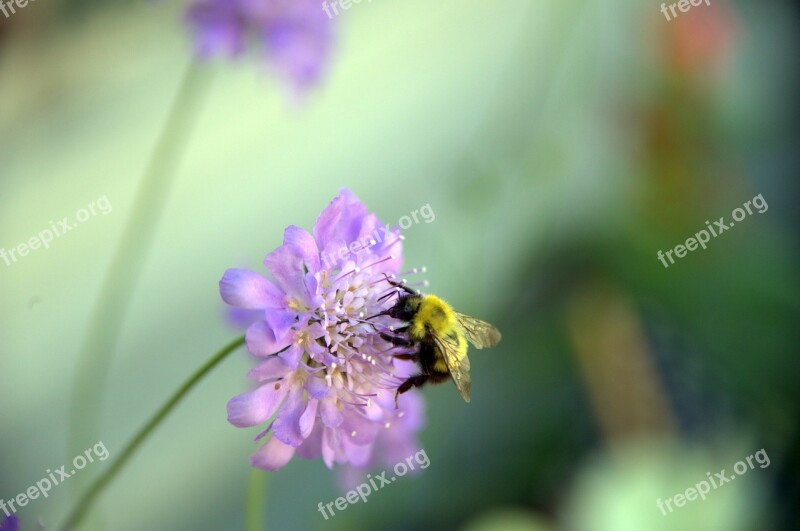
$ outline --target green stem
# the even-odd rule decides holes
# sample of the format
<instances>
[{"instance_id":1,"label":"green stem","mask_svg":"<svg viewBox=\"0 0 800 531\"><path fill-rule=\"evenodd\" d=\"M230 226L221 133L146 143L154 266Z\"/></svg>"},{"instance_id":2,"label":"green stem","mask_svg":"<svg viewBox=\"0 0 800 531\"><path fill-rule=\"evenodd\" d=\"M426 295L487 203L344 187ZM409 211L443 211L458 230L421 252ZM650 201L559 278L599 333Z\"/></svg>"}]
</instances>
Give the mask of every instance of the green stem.
<instances>
[{"instance_id":1,"label":"green stem","mask_svg":"<svg viewBox=\"0 0 800 531\"><path fill-rule=\"evenodd\" d=\"M264 509L267 478L267 474L261 470L253 469L250 475L246 500L245 515L245 531L266 531L264 520L265 513Z\"/></svg>"},{"instance_id":2,"label":"green stem","mask_svg":"<svg viewBox=\"0 0 800 531\"><path fill-rule=\"evenodd\" d=\"M70 450L74 453L99 439L103 396L113 354L116 349L126 311L141 273L147 252L165 205L167 196L192 126L201 98L209 84L203 68L195 59L185 73L143 177L131 211L103 282L88 326L75 377L70 416ZM75 482L74 488L80 489L90 477Z\"/></svg>"},{"instance_id":3,"label":"green stem","mask_svg":"<svg viewBox=\"0 0 800 531\"><path fill-rule=\"evenodd\" d=\"M241 336L230 343L217 353L188 379L158 411L127 445L107 470L98 478L94 482L81 498L63 526L61 531L67 531L73 529L79 524L103 489L110 483L146 439L191 389L201 379L232 352L245 343L245 337Z\"/></svg>"}]
</instances>

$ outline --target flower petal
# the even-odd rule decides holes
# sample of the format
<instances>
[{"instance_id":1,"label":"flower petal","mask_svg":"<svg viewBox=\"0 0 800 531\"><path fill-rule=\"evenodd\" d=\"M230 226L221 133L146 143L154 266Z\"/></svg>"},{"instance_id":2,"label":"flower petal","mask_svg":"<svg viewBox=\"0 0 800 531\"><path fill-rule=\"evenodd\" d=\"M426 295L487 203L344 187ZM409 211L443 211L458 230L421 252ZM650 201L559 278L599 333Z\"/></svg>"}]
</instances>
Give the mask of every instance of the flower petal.
<instances>
[{"instance_id":1,"label":"flower petal","mask_svg":"<svg viewBox=\"0 0 800 531\"><path fill-rule=\"evenodd\" d=\"M351 254L348 247L348 243L339 238L332 238L327 241L324 247L320 247L322 251L322 266L326 269L335 269L341 267L341 263L348 258Z\"/></svg>"},{"instance_id":2,"label":"flower petal","mask_svg":"<svg viewBox=\"0 0 800 531\"><path fill-rule=\"evenodd\" d=\"M329 428L323 428L322 443L321 448L323 459L328 469L332 469L336 459L336 455L339 450L341 442L340 441L340 436L338 430Z\"/></svg>"},{"instance_id":3,"label":"flower petal","mask_svg":"<svg viewBox=\"0 0 800 531\"><path fill-rule=\"evenodd\" d=\"M273 436L255 453L251 456L250 461L251 465L260 469L267 471L274 471L278 470L287 464L292 458L295 452L295 448L282 442Z\"/></svg>"},{"instance_id":4,"label":"flower petal","mask_svg":"<svg viewBox=\"0 0 800 531\"><path fill-rule=\"evenodd\" d=\"M309 296L306 281L306 275L316 273L319 269L319 253L316 243L308 232L298 227L290 226L285 229L284 244L265 257L264 263L278 283L290 297L294 297L299 302L307 303Z\"/></svg>"},{"instance_id":5,"label":"flower petal","mask_svg":"<svg viewBox=\"0 0 800 531\"><path fill-rule=\"evenodd\" d=\"M298 366L300 360L305 351L302 347L294 343L288 347L288 349L280 353L279 356L292 370L295 370Z\"/></svg>"},{"instance_id":6,"label":"flower petal","mask_svg":"<svg viewBox=\"0 0 800 531\"><path fill-rule=\"evenodd\" d=\"M357 412L351 411L344 415L344 420L340 429L344 432L342 436L349 437L350 442L357 445L365 445L373 443L379 431L379 424L371 421Z\"/></svg>"},{"instance_id":7,"label":"flower petal","mask_svg":"<svg viewBox=\"0 0 800 531\"><path fill-rule=\"evenodd\" d=\"M316 242L311 234L302 228L291 225L284 230L284 244L293 248L296 254L308 272L315 273L319 271L320 267L320 262L319 251Z\"/></svg>"},{"instance_id":8,"label":"flower petal","mask_svg":"<svg viewBox=\"0 0 800 531\"><path fill-rule=\"evenodd\" d=\"M325 300L320 294L321 290L317 277L319 273L308 272L305 277L306 301L310 308L319 308L324 304Z\"/></svg>"},{"instance_id":9,"label":"flower petal","mask_svg":"<svg viewBox=\"0 0 800 531\"><path fill-rule=\"evenodd\" d=\"M274 383L268 383L246 393L236 396L229 401L227 407L229 422L238 427L250 427L264 422L272 416L286 395L288 386L285 381Z\"/></svg>"},{"instance_id":10,"label":"flower petal","mask_svg":"<svg viewBox=\"0 0 800 531\"><path fill-rule=\"evenodd\" d=\"M266 312L266 321L272 330L275 337L285 337L293 325L297 321L298 315L296 312L290 310L276 309L268 309Z\"/></svg>"},{"instance_id":11,"label":"flower petal","mask_svg":"<svg viewBox=\"0 0 800 531\"><path fill-rule=\"evenodd\" d=\"M289 366L278 356L273 356L267 358L267 359L248 372L248 377L256 379L260 381L278 379L284 378L291 370Z\"/></svg>"},{"instance_id":12,"label":"flower petal","mask_svg":"<svg viewBox=\"0 0 800 531\"><path fill-rule=\"evenodd\" d=\"M363 467L367 465L372 454L373 446L372 444L364 445L355 444L351 438L344 436L342 439L342 443L345 455L347 456L348 462L357 467Z\"/></svg>"},{"instance_id":13,"label":"flower petal","mask_svg":"<svg viewBox=\"0 0 800 531\"><path fill-rule=\"evenodd\" d=\"M296 450L296 455L306 459L316 459L320 457L322 450L322 438L323 426L316 422L311 433Z\"/></svg>"},{"instance_id":14,"label":"flower petal","mask_svg":"<svg viewBox=\"0 0 800 531\"><path fill-rule=\"evenodd\" d=\"M337 239L342 240L346 246L358 239L364 220L368 213L365 205L348 189L342 189L337 197L325 208L316 221L313 232L319 247L325 250L331 241Z\"/></svg>"},{"instance_id":15,"label":"flower petal","mask_svg":"<svg viewBox=\"0 0 800 531\"><path fill-rule=\"evenodd\" d=\"M299 420L299 426L301 435L303 439L308 438L314 428L319 401L315 399L310 399L305 411L301 416Z\"/></svg>"},{"instance_id":16,"label":"flower petal","mask_svg":"<svg viewBox=\"0 0 800 531\"><path fill-rule=\"evenodd\" d=\"M301 432L300 423L300 419L306 408L306 401L304 397L304 391L302 387L294 385L289 392L288 396L273 425L273 430L274 436L283 442L294 447L298 446L302 443L304 438Z\"/></svg>"},{"instance_id":17,"label":"flower petal","mask_svg":"<svg viewBox=\"0 0 800 531\"><path fill-rule=\"evenodd\" d=\"M271 327L264 321L257 321L247 328L246 337L248 351L255 356L268 356L279 352L291 343L292 339L290 334L285 334L282 336L277 336Z\"/></svg>"},{"instance_id":18,"label":"flower petal","mask_svg":"<svg viewBox=\"0 0 800 531\"><path fill-rule=\"evenodd\" d=\"M278 308L284 307L285 295L282 291L267 279L252 271L240 269L227 269L219 283L221 296L224 301L233 306L246 309L255 309Z\"/></svg>"},{"instance_id":19,"label":"flower petal","mask_svg":"<svg viewBox=\"0 0 800 531\"><path fill-rule=\"evenodd\" d=\"M329 428L337 428L343 423L343 417L341 412L338 407L336 398L331 396L320 401L320 413L321 419L324 425Z\"/></svg>"},{"instance_id":20,"label":"flower petal","mask_svg":"<svg viewBox=\"0 0 800 531\"><path fill-rule=\"evenodd\" d=\"M330 390L325 379L312 375L306 380L306 389L310 397L314 399L321 400L325 398L329 394Z\"/></svg>"},{"instance_id":21,"label":"flower petal","mask_svg":"<svg viewBox=\"0 0 800 531\"><path fill-rule=\"evenodd\" d=\"M245 330L253 323L259 320L263 320L265 315L264 310L249 310L230 306L224 308L224 314L227 322L237 330Z\"/></svg>"}]
</instances>

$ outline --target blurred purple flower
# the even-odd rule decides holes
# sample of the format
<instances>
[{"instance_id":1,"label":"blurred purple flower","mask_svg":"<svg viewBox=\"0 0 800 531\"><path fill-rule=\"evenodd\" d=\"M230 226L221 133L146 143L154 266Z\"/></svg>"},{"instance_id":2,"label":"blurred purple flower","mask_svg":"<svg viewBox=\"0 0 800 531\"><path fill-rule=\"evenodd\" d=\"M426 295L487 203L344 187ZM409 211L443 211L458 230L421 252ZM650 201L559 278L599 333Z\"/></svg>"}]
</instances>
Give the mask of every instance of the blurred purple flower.
<instances>
[{"instance_id":1,"label":"blurred purple flower","mask_svg":"<svg viewBox=\"0 0 800 531\"><path fill-rule=\"evenodd\" d=\"M19 519L15 516L9 516L3 520L0 524L0 531L19 531Z\"/></svg>"},{"instance_id":2,"label":"blurred purple flower","mask_svg":"<svg viewBox=\"0 0 800 531\"><path fill-rule=\"evenodd\" d=\"M20 531L20 526L19 519L15 515L11 515L5 519L0 522L0 531ZM39 521L34 528L34 531L45 531L45 526Z\"/></svg>"},{"instance_id":3,"label":"blurred purple flower","mask_svg":"<svg viewBox=\"0 0 800 531\"><path fill-rule=\"evenodd\" d=\"M320 215L311 234L294 225L285 229L284 244L266 257L264 262L274 278L274 283L249 270L228 269L219 284L223 301L239 309L261 311L261 318L248 327L246 337L249 352L262 360L248 375L259 382L256 389L233 398L228 405L228 421L239 427L251 427L274 419L255 441L272 432L268 441L251 457L251 465L271 472L285 466L295 454L312 460L321 456L329 469L336 463L363 467L375 463L375 447L387 461L404 457L418 447L413 437L423 424L422 400L413 391L400 396L399 408L395 409L395 391L402 378L414 370L413 362L396 360L394 355L405 351L381 338L375 326L363 320L387 309L393 304L395 288L385 281L397 273L401 264L402 244L398 229L387 230L349 190L343 190Z\"/></svg>"},{"instance_id":4,"label":"blurred purple flower","mask_svg":"<svg viewBox=\"0 0 800 531\"><path fill-rule=\"evenodd\" d=\"M193 30L196 50L201 57L220 55L232 57L241 55L251 41L257 42L269 65L300 94L319 81L324 73L333 46L334 34L333 21L325 14L317 0L193 0L187 11L187 19Z\"/></svg>"}]
</instances>

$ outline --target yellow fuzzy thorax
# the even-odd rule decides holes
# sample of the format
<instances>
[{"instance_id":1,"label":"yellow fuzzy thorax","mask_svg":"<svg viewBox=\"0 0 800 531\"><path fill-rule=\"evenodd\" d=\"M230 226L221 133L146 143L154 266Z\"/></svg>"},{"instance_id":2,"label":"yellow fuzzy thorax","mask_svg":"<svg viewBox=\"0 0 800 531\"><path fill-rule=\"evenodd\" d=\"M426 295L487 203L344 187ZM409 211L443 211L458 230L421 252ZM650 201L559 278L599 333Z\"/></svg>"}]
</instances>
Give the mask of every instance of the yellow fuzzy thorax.
<instances>
[{"instance_id":1,"label":"yellow fuzzy thorax","mask_svg":"<svg viewBox=\"0 0 800 531\"><path fill-rule=\"evenodd\" d=\"M430 329L440 336L444 337L450 335L457 327L455 312L445 301L434 295L426 295L421 298L418 310L412 321L409 333L414 339L420 340L426 337L427 333L426 328Z\"/></svg>"}]
</instances>

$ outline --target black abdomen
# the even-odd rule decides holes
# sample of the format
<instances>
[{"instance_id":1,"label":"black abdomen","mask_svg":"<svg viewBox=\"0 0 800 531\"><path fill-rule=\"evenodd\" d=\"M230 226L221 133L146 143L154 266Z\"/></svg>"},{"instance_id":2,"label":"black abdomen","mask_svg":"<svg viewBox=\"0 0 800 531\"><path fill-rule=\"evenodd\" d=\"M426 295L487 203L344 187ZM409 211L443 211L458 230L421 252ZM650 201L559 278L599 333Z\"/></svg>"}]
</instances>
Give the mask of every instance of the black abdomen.
<instances>
[{"instance_id":1,"label":"black abdomen","mask_svg":"<svg viewBox=\"0 0 800 531\"><path fill-rule=\"evenodd\" d=\"M427 339L419 343L419 361L422 373L429 375L438 375L449 376L449 371L442 355L440 354L435 342L431 339Z\"/></svg>"}]
</instances>

